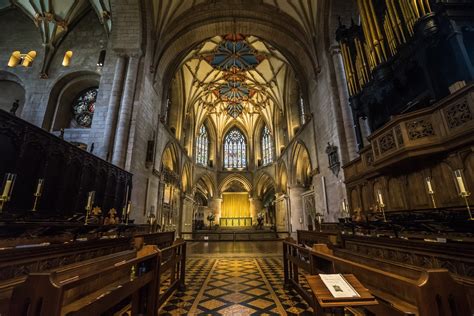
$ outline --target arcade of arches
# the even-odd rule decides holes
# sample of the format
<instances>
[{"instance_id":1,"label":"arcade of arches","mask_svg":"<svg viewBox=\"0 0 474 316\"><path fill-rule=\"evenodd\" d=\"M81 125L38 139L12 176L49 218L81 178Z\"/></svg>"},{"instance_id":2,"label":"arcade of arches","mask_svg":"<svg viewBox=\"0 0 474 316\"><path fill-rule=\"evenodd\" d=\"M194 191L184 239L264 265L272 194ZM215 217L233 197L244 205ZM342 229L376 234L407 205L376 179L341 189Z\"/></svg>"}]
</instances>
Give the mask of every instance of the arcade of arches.
<instances>
[{"instance_id":1,"label":"arcade of arches","mask_svg":"<svg viewBox=\"0 0 474 316\"><path fill-rule=\"evenodd\" d=\"M65 7L57 19L67 21L72 27L41 38L41 33L30 20L42 9L8 1L2 1L1 26L21 34L22 42L5 34L1 34L2 52L0 77L1 89L9 92L0 99L2 109L9 110L14 100L19 100L18 116L84 148L96 155L133 173L132 216L136 222L145 222L153 215L163 229L187 232L208 225L208 214L214 215L213 226L254 226L261 217L266 227L290 233L313 226L316 212L329 222L337 218L342 200L346 199L342 172L337 174L328 169L327 143L335 145L342 164L355 156L355 143L343 80L340 56L332 32L337 24L336 16L354 7L327 1L304 1L295 6L279 1L264 1L258 4L236 1L218 1L212 5L205 1L165 1L161 0L126 6L120 1L81 3L80 7ZM36 56L30 67L6 67L13 50L23 53L35 50ZM63 55L72 51L68 66L63 66ZM41 42L55 48L43 52ZM106 21L102 13L115 11Z\"/></svg>"},{"instance_id":2,"label":"arcade of arches","mask_svg":"<svg viewBox=\"0 0 474 316\"><path fill-rule=\"evenodd\" d=\"M181 314L307 314L317 305L301 272L354 274L376 297L379 307L345 310L352 315L461 315L474 301L473 251L474 157L474 0L0 0L0 268L0 315L7 315L4 303L27 292L15 290L36 272L46 272L70 285L94 278L110 295L108 277L101 278L100 271L110 271L110 283L128 281L117 287L130 299L103 310L111 315L140 301L141 311L157 304ZM184 289L184 278L160 271L152 277L148 270L161 265L180 276L187 267L188 288ZM97 305L110 303L106 293L90 300ZM180 287L166 304L162 293ZM143 291L158 291L153 302ZM65 262L73 264L72 270L58 270ZM148 284L138 290L135 277ZM181 262L186 256L186 244L191 261Z\"/></svg>"}]
</instances>

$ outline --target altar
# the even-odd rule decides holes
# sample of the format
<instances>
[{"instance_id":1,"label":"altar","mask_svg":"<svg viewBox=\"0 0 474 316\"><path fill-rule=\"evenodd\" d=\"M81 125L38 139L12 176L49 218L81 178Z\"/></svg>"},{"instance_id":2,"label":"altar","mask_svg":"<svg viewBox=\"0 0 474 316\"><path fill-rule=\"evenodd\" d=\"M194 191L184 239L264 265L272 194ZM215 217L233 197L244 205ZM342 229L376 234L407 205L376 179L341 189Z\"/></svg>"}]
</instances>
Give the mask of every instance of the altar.
<instances>
[{"instance_id":1,"label":"altar","mask_svg":"<svg viewBox=\"0 0 474 316\"><path fill-rule=\"evenodd\" d=\"M219 225L222 227L252 227L252 218L250 212L250 204L249 199L248 192L224 192L222 195L223 199L222 202L221 215L219 219Z\"/></svg>"}]
</instances>

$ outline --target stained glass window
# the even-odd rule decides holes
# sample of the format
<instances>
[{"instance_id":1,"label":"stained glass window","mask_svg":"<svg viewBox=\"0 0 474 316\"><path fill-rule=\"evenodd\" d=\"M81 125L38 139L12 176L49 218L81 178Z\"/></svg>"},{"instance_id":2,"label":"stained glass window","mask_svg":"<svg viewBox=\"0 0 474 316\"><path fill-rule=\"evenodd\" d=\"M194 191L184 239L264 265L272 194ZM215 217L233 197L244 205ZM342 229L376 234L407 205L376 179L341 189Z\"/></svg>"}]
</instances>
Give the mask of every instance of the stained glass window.
<instances>
[{"instance_id":1,"label":"stained glass window","mask_svg":"<svg viewBox=\"0 0 474 316\"><path fill-rule=\"evenodd\" d=\"M204 165L207 165L208 159L209 142L208 133L206 128L203 124L199 130L199 134L196 141L196 163Z\"/></svg>"},{"instance_id":2,"label":"stained glass window","mask_svg":"<svg viewBox=\"0 0 474 316\"><path fill-rule=\"evenodd\" d=\"M265 125L262 132L261 145L262 147L263 165L267 165L273 161L273 157L272 146L273 148L272 141L272 137L269 130Z\"/></svg>"},{"instance_id":3,"label":"stained glass window","mask_svg":"<svg viewBox=\"0 0 474 316\"><path fill-rule=\"evenodd\" d=\"M82 91L76 98L73 104L74 119L80 126L85 127L90 127L92 122L93 115L95 110L95 105L97 97L98 89L97 87L93 87Z\"/></svg>"},{"instance_id":4,"label":"stained glass window","mask_svg":"<svg viewBox=\"0 0 474 316\"><path fill-rule=\"evenodd\" d=\"M246 141L244 136L241 131L237 128L232 128L226 135L224 141L224 168L230 169L233 168L246 168Z\"/></svg>"}]
</instances>

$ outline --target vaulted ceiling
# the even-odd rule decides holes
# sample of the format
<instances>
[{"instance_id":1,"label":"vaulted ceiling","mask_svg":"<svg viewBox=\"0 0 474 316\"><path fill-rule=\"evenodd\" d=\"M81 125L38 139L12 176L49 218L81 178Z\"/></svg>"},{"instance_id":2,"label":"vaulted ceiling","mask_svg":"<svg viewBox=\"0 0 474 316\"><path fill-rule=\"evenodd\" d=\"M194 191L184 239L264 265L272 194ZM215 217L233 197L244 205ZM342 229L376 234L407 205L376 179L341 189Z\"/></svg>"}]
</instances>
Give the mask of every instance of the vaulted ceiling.
<instances>
[{"instance_id":1,"label":"vaulted ceiling","mask_svg":"<svg viewBox=\"0 0 474 316\"><path fill-rule=\"evenodd\" d=\"M299 23L302 29L306 32L309 37L314 37L316 34L316 15L319 8L318 7L320 1L316 0L256 0L249 1L241 0L239 5L246 6L250 6L261 3L274 7L280 11L286 13ZM234 4L240 1L232 0L153 0L153 8L155 28L158 38L166 29L172 23L183 13L191 9L195 10L198 6L208 4L212 5L218 2L225 2Z\"/></svg>"},{"instance_id":2,"label":"vaulted ceiling","mask_svg":"<svg viewBox=\"0 0 474 316\"><path fill-rule=\"evenodd\" d=\"M184 60L178 75L182 82L181 90L183 95L181 99L187 113L193 113L197 130L207 117L212 120L219 136L230 125L237 124L244 128L247 134L251 135L261 116L264 120L272 133L275 112L283 109L286 99L286 88L289 80L295 80L291 68L281 53L262 40L254 36L238 34L228 34L213 37L192 50Z\"/></svg>"}]
</instances>

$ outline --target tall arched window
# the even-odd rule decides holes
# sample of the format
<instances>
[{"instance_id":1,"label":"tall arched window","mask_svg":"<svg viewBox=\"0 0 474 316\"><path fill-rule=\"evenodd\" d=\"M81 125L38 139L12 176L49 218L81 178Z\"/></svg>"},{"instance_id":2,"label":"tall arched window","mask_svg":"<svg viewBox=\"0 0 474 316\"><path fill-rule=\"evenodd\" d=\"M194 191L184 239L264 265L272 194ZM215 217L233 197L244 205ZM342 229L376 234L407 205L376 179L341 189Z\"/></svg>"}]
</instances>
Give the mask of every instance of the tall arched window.
<instances>
[{"instance_id":1,"label":"tall arched window","mask_svg":"<svg viewBox=\"0 0 474 316\"><path fill-rule=\"evenodd\" d=\"M241 131L237 128L232 128L226 135L224 141L224 167L229 169L234 168L246 168L246 141L244 136Z\"/></svg>"},{"instance_id":2,"label":"tall arched window","mask_svg":"<svg viewBox=\"0 0 474 316\"><path fill-rule=\"evenodd\" d=\"M273 161L273 153L272 148L273 146L272 141L272 137L269 130L265 124L262 133L261 143L262 151L263 165L267 165Z\"/></svg>"},{"instance_id":3,"label":"tall arched window","mask_svg":"<svg viewBox=\"0 0 474 316\"><path fill-rule=\"evenodd\" d=\"M208 133L206 128L203 124L200 128L198 136L196 142L196 163L204 165L207 165L208 159L209 144L209 140Z\"/></svg>"}]
</instances>

